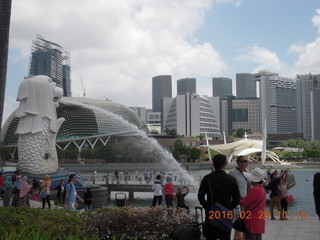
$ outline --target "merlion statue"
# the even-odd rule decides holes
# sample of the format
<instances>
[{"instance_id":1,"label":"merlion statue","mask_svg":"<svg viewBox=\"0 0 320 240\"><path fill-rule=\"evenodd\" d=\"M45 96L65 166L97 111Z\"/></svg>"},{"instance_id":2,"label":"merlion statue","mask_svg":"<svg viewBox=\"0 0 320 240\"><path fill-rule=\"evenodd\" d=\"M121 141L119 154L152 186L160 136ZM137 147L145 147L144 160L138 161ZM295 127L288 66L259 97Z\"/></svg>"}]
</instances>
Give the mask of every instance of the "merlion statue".
<instances>
[{"instance_id":1,"label":"merlion statue","mask_svg":"<svg viewBox=\"0 0 320 240\"><path fill-rule=\"evenodd\" d=\"M16 132L19 136L18 143L18 153L19 159L18 168L24 172L35 174L46 174L56 172L58 169L58 159L55 144L57 132L64 121L64 118L57 119L56 107L60 104L56 101L64 95L62 89L56 86L48 76L41 75L25 78L20 85L17 100L20 102L17 114L19 121Z\"/></svg>"}]
</instances>

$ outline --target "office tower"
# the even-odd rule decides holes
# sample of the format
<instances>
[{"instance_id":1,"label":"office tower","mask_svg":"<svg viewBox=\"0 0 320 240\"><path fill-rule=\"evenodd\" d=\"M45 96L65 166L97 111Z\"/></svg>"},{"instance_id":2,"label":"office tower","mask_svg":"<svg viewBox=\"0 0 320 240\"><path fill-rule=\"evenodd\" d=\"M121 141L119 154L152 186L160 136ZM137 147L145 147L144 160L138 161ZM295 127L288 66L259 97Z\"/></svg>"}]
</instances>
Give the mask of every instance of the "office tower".
<instances>
[{"instance_id":1,"label":"office tower","mask_svg":"<svg viewBox=\"0 0 320 240\"><path fill-rule=\"evenodd\" d=\"M320 140L320 117L319 105L318 105L320 102L320 87L316 88L311 92L311 130L311 139L314 140Z\"/></svg>"},{"instance_id":2,"label":"office tower","mask_svg":"<svg viewBox=\"0 0 320 240\"><path fill-rule=\"evenodd\" d=\"M71 96L71 91L70 68L70 60L69 53L63 50L63 48L59 45L50 41L46 40L42 36L38 35L35 41L33 41L31 54L29 66L29 75L45 75L51 78L58 86L62 88L64 92L64 96Z\"/></svg>"},{"instance_id":3,"label":"office tower","mask_svg":"<svg viewBox=\"0 0 320 240\"><path fill-rule=\"evenodd\" d=\"M296 83L295 79L290 78L280 77L277 73L273 73L269 71L263 70L258 73L254 74L255 81L259 81L260 102L261 120L261 124L262 130L264 126L266 126L267 134L291 134L297 132L296 109Z\"/></svg>"},{"instance_id":4,"label":"office tower","mask_svg":"<svg viewBox=\"0 0 320 240\"><path fill-rule=\"evenodd\" d=\"M316 101L318 94L318 90L320 86L320 74L309 74L299 75L298 74L296 78L297 82L297 125L298 133L302 133L304 138L308 140L320 140L320 139L314 139L313 136L316 130L320 129L319 122L319 118L314 122L313 120L318 116L319 102Z\"/></svg>"},{"instance_id":5,"label":"office tower","mask_svg":"<svg viewBox=\"0 0 320 240\"><path fill-rule=\"evenodd\" d=\"M222 130L225 132L226 136L230 136L232 133L240 128L244 129L248 133L261 133L262 129L261 129L260 106L260 98L242 99L237 99L233 96L229 96L227 100L222 100Z\"/></svg>"},{"instance_id":6,"label":"office tower","mask_svg":"<svg viewBox=\"0 0 320 240\"><path fill-rule=\"evenodd\" d=\"M257 97L256 88L256 81L255 83L253 74L247 73L237 73L236 76L236 97L239 99L255 98Z\"/></svg>"},{"instance_id":7,"label":"office tower","mask_svg":"<svg viewBox=\"0 0 320 240\"><path fill-rule=\"evenodd\" d=\"M221 97L221 99L227 99L227 95L228 96L232 95L232 79L228 78L221 77L217 78L212 78L212 96L215 97Z\"/></svg>"},{"instance_id":8,"label":"office tower","mask_svg":"<svg viewBox=\"0 0 320 240\"><path fill-rule=\"evenodd\" d=\"M194 78L186 78L178 80L177 81L177 95L181 95L187 93L196 93L196 79Z\"/></svg>"},{"instance_id":9,"label":"office tower","mask_svg":"<svg viewBox=\"0 0 320 240\"><path fill-rule=\"evenodd\" d=\"M172 98L172 79L171 75L159 75L161 76L156 76L152 78L152 108L153 112L161 112L162 108L162 99L166 97Z\"/></svg>"},{"instance_id":10,"label":"office tower","mask_svg":"<svg viewBox=\"0 0 320 240\"><path fill-rule=\"evenodd\" d=\"M1 51L0 58L0 130L2 125L3 112L5 96L6 81L7 69L8 56L9 36L10 22L12 1L10 0L0 1L0 53Z\"/></svg>"},{"instance_id":11,"label":"office tower","mask_svg":"<svg viewBox=\"0 0 320 240\"><path fill-rule=\"evenodd\" d=\"M211 97L203 96L196 94L187 93L183 95L179 95L175 98L163 98L163 132L167 129L176 130L177 134L188 136L198 136L201 134L205 136L206 132L208 137L221 137L219 114L220 112L219 97Z\"/></svg>"}]
</instances>

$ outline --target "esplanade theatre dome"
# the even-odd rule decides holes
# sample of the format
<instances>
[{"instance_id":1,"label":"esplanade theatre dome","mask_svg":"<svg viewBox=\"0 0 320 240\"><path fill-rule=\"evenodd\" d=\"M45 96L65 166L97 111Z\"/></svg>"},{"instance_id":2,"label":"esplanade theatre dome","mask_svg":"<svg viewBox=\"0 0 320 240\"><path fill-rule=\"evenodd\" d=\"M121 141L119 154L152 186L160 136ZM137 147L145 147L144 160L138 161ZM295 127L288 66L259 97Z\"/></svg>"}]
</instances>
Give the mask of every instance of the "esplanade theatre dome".
<instances>
[{"instance_id":1,"label":"esplanade theatre dome","mask_svg":"<svg viewBox=\"0 0 320 240\"><path fill-rule=\"evenodd\" d=\"M85 137L113 134L121 134L134 131L133 130L132 126L136 126L139 130L147 131L147 128L144 122L129 108L121 104L109 101L86 98L64 97L60 99L57 111L58 118L62 117L66 119L59 130L57 137L57 141ZM0 138L0 142L4 145L16 145L18 141L18 135L15 133L19 120L16 116L17 108L8 118L3 126Z\"/></svg>"}]
</instances>

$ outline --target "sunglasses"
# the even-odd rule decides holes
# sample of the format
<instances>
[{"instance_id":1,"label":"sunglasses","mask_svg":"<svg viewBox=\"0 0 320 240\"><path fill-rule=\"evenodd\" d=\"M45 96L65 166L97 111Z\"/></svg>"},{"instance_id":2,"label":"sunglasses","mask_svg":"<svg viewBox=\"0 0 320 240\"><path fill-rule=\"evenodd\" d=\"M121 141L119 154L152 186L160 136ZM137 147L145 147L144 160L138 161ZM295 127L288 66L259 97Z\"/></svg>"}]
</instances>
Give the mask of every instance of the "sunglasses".
<instances>
[{"instance_id":1,"label":"sunglasses","mask_svg":"<svg viewBox=\"0 0 320 240\"><path fill-rule=\"evenodd\" d=\"M241 160L243 161L238 161L241 162L248 162L248 160Z\"/></svg>"}]
</instances>

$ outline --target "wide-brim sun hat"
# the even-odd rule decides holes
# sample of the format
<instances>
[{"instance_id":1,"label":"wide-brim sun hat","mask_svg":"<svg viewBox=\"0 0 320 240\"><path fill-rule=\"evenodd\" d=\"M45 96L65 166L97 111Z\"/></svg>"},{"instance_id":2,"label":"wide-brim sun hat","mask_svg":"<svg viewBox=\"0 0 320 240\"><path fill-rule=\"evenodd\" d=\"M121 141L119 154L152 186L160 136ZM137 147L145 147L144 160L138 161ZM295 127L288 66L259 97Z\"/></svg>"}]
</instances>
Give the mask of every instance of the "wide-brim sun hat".
<instances>
[{"instance_id":1,"label":"wide-brim sun hat","mask_svg":"<svg viewBox=\"0 0 320 240\"><path fill-rule=\"evenodd\" d=\"M255 168L250 172L252 173L244 172L243 173L244 175L248 181L254 182L258 182L262 181L265 182L265 175L264 171L259 168Z\"/></svg>"}]
</instances>

